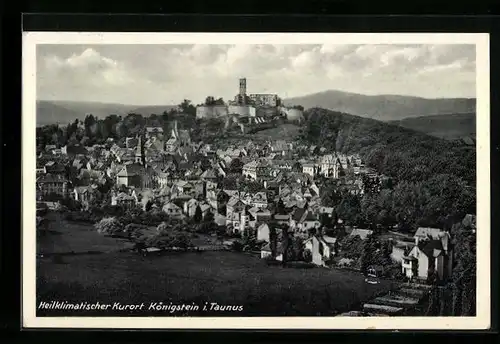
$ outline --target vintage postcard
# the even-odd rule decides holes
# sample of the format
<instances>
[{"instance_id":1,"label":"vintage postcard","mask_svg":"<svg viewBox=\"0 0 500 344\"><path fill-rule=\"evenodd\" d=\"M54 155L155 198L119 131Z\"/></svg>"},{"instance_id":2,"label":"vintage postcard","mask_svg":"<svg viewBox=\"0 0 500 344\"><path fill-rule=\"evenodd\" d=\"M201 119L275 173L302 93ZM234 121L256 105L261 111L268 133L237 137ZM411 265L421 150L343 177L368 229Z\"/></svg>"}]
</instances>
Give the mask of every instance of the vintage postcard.
<instances>
[{"instance_id":1,"label":"vintage postcard","mask_svg":"<svg viewBox=\"0 0 500 344\"><path fill-rule=\"evenodd\" d=\"M489 329L490 320L489 34L429 34L97 33L25 32L23 39L23 326L31 328L119 328L324 329Z\"/></svg>"}]
</instances>

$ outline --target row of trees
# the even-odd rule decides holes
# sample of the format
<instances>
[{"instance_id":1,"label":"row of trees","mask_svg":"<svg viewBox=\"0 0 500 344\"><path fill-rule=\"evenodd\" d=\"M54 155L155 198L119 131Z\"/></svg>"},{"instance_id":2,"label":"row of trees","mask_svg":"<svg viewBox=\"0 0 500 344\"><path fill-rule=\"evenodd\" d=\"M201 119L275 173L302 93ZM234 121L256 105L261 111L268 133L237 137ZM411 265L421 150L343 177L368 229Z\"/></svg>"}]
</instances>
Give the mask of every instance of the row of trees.
<instances>
[{"instance_id":1,"label":"row of trees","mask_svg":"<svg viewBox=\"0 0 500 344\"><path fill-rule=\"evenodd\" d=\"M132 137L142 134L145 126L158 126L163 128L164 132L168 133L171 128L171 123L174 119L178 121L180 127L192 128L196 122L196 108L190 100L186 99L176 107L165 111L161 114L152 114L148 117L135 113L131 113L125 116L120 116L116 114L111 114L102 119L100 119L92 114L88 114L83 121L77 119L66 126L48 125L37 128L37 143L41 148L51 144L61 147L67 144L72 145L76 144L91 145L98 143L102 143L109 138L119 141L123 140L127 137Z\"/></svg>"},{"instance_id":2,"label":"row of trees","mask_svg":"<svg viewBox=\"0 0 500 344\"><path fill-rule=\"evenodd\" d=\"M134 242L139 250L149 247L155 247L160 249L173 248L187 249L192 246L190 233L186 231L182 224L173 225L172 223L163 222L159 224L155 232L148 235L149 227L142 225L133 223L127 224L115 217L105 217L95 225L97 232L104 235L116 236L120 236L128 238Z\"/></svg>"}]
</instances>

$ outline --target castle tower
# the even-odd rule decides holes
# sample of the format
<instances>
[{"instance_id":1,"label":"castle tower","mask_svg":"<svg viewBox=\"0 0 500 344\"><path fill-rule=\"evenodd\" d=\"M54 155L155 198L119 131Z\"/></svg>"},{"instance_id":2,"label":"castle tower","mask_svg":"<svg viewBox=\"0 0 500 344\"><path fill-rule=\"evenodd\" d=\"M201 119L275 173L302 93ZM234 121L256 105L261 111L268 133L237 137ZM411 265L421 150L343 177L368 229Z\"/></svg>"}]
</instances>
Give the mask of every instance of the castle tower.
<instances>
[{"instance_id":1,"label":"castle tower","mask_svg":"<svg viewBox=\"0 0 500 344\"><path fill-rule=\"evenodd\" d=\"M239 83L239 97L242 104L245 105L246 103L246 78L240 78Z\"/></svg>"},{"instance_id":2,"label":"castle tower","mask_svg":"<svg viewBox=\"0 0 500 344\"><path fill-rule=\"evenodd\" d=\"M245 96L246 94L246 78L241 78L239 81L239 92L240 96Z\"/></svg>"}]
</instances>

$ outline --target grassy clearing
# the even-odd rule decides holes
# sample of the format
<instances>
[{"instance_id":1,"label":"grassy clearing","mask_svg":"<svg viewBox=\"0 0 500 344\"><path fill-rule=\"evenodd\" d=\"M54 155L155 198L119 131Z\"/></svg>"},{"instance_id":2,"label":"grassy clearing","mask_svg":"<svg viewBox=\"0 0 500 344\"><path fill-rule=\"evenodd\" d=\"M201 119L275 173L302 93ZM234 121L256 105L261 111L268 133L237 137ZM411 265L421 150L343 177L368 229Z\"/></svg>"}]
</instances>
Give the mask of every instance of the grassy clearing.
<instances>
[{"instance_id":1,"label":"grassy clearing","mask_svg":"<svg viewBox=\"0 0 500 344\"><path fill-rule=\"evenodd\" d=\"M300 127L294 124L282 124L275 128L272 128L259 131L252 135L258 138L263 138L271 140L288 140L292 141L298 136Z\"/></svg>"},{"instance_id":2,"label":"grassy clearing","mask_svg":"<svg viewBox=\"0 0 500 344\"><path fill-rule=\"evenodd\" d=\"M296 269L277 266L268 266L259 257L230 252L205 252L201 253L177 253L156 257L143 257L133 253L112 253L100 255L74 256L65 257L62 263L57 264L49 259L39 259L37 266L38 301L63 300L77 302L101 302L142 303L159 302L179 304L201 304L215 302L222 305L244 305L244 310L236 315L255 316L304 315L302 316L329 315L350 310L373 296L390 288L390 282L383 281L380 285L371 285L364 283L364 277L357 273L317 268L313 269ZM82 316L110 316L107 312L91 313L87 311L70 314ZM126 315L172 315L164 312L139 312ZM215 316L212 312L189 313L190 315L200 316L207 315ZM55 311L43 311L39 315L62 315ZM221 313L220 315L236 316L233 313Z\"/></svg>"},{"instance_id":3,"label":"grassy clearing","mask_svg":"<svg viewBox=\"0 0 500 344\"><path fill-rule=\"evenodd\" d=\"M92 224L71 222L66 221L60 218L59 214L49 214L49 234L44 236L37 237L37 254L45 254L58 253L73 252L77 253L90 251L103 252L117 251L130 245L127 241L120 239L108 237L98 234L96 230Z\"/></svg>"},{"instance_id":4,"label":"grassy clearing","mask_svg":"<svg viewBox=\"0 0 500 344\"><path fill-rule=\"evenodd\" d=\"M232 252L173 253L144 257L135 253L117 251L127 245L126 241L102 236L89 224L72 223L54 218L50 225L51 234L38 239L38 253L86 252L93 251L100 254L67 255L56 261L49 257L37 258L37 301L91 302L132 304L158 302L180 304L202 304L215 302L221 305L243 305L243 312L222 312L208 311L171 313L164 311L121 312L111 311L71 311L37 310L39 316L108 316L115 315L146 316L150 315L161 316L272 316L291 315L299 316L332 315L349 310L391 288L391 283L386 281L376 285L365 284L363 275L355 272L323 269L324 268L303 269L269 266L257 256ZM197 245L209 244L216 239L202 235L193 239Z\"/></svg>"}]
</instances>

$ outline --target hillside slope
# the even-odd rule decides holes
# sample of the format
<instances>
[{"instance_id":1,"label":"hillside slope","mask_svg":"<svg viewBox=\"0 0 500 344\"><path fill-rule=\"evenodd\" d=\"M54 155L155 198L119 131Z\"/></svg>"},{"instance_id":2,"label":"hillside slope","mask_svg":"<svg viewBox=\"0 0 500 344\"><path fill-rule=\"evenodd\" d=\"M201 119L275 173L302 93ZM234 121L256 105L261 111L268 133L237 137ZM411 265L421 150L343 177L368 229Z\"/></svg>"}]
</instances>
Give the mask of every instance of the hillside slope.
<instances>
[{"instance_id":1,"label":"hillside slope","mask_svg":"<svg viewBox=\"0 0 500 344\"><path fill-rule=\"evenodd\" d=\"M394 124L410 129L428 134L437 137L452 140L468 137L474 138L476 134L476 117L475 113L465 113L463 114L457 114L439 115L408 118L396 121L391 121L390 123Z\"/></svg>"},{"instance_id":2,"label":"hillside slope","mask_svg":"<svg viewBox=\"0 0 500 344\"><path fill-rule=\"evenodd\" d=\"M301 105L306 109L317 107L369 118L385 121L400 120L404 118L455 113L468 113L475 112L476 100L465 98L433 99L429 99L416 97L393 95L382 95L372 96L332 90L294 98L284 99L285 106Z\"/></svg>"},{"instance_id":3,"label":"hillside slope","mask_svg":"<svg viewBox=\"0 0 500 344\"><path fill-rule=\"evenodd\" d=\"M307 110L307 119L301 135L304 142L323 146L339 152L359 154L367 166L371 167L390 178L381 192L369 192L361 196L352 195L348 192L340 195L335 185L322 191L322 202L328 206L333 206L339 217L355 224L378 223L384 225L397 223L399 229L412 232L419 227L428 227L449 228L467 214L474 214L476 210L476 153L474 147L441 139L398 126L374 120L318 108Z\"/></svg>"},{"instance_id":4,"label":"hillside slope","mask_svg":"<svg viewBox=\"0 0 500 344\"><path fill-rule=\"evenodd\" d=\"M302 139L311 143L321 145L336 151L348 153L359 153L364 157L367 163L381 172L398 179L415 181L428 179L446 170L460 178L466 180L471 184L475 183L475 150L468 148L465 144L461 145L392 124L351 115L318 108L314 108L307 111L307 119L302 130Z\"/></svg>"},{"instance_id":5,"label":"hillside slope","mask_svg":"<svg viewBox=\"0 0 500 344\"><path fill-rule=\"evenodd\" d=\"M44 101L37 101L36 108L36 122L37 126L40 126L52 124L67 124L77 119L83 120L85 116L85 113L82 113L76 110L69 109L61 105L58 105L52 102Z\"/></svg>"},{"instance_id":6,"label":"hillside slope","mask_svg":"<svg viewBox=\"0 0 500 344\"><path fill-rule=\"evenodd\" d=\"M90 102L66 101L54 101L38 100L36 108L37 126L56 123L65 124L73 123L75 119L83 120L87 114L92 114L100 118L104 118L112 114L124 116L130 113L140 114L146 116L153 114L161 115L164 111L168 111L176 106L170 105L148 106L127 105L121 104Z\"/></svg>"}]
</instances>

